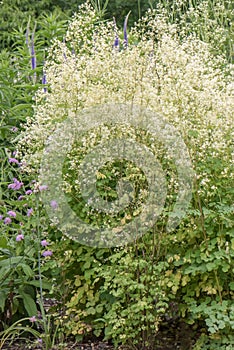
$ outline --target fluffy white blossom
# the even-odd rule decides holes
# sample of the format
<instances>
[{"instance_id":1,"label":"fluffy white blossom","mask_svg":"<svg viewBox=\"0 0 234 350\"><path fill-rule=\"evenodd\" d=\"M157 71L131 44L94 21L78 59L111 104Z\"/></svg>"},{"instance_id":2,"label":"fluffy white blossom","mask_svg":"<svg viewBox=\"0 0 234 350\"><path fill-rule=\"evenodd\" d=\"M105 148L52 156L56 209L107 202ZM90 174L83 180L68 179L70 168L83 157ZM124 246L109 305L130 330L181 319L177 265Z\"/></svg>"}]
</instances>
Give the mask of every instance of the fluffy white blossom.
<instances>
[{"instance_id":1,"label":"fluffy white blossom","mask_svg":"<svg viewBox=\"0 0 234 350\"><path fill-rule=\"evenodd\" d=\"M233 160L231 153L233 138L233 85L230 73L232 67L227 65L223 57L214 57L211 53L210 46L193 35L181 37L177 33L177 26L168 24L164 15L158 16L151 12L131 31L127 50L123 47L118 50L113 48L115 33L112 22L100 22L92 7L84 5L70 23L64 42L56 41L50 50L46 66L46 73L48 84L48 92L39 91L36 98L35 111L33 119L28 119L27 125L18 146L18 154L27 165L28 170L38 169L45 141L52 135L58 123L68 119L79 119L79 112L87 108L108 103L137 105L151 110L165 118L180 132L188 148L196 171L201 179L201 190L206 187L212 176L205 167L200 166L208 156L226 159L226 166L221 175L225 177L230 176L229 165ZM92 148L100 137L108 139L114 131L110 128L104 126L83 137L78 154L85 154L88 148ZM75 168L80 157L76 158L73 153L70 163L71 170ZM134 129L125 127L125 131L134 139ZM64 186L69 193L71 189L68 184ZM151 141L152 150L155 146ZM226 70L221 68L226 64Z\"/></svg>"}]
</instances>

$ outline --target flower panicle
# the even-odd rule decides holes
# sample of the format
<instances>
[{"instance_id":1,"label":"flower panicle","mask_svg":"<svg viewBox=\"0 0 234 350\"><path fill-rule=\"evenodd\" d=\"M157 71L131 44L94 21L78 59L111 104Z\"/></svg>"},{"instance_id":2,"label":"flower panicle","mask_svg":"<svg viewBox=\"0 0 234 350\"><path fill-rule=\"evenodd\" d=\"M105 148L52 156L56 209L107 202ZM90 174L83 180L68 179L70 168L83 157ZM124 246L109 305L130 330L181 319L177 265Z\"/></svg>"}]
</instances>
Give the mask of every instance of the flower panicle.
<instances>
[{"instance_id":1,"label":"flower panicle","mask_svg":"<svg viewBox=\"0 0 234 350\"><path fill-rule=\"evenodd\" d=\"M34 40L34 30L31 36L31 64L32 70L35 70L36 68L36 57L35 53Z\"/></svg>"},{"instance_id":2,"label":"flower panicle","mask_svg":"<svg viewBox=\"0 0 234 350\"><path fill-rule=\"evenodd\" d=\"M33 31L31 35L31 40L29 40L30 34L30 17L29 19L25 35L25 41L26 45L28 48L31 59L31 66L32 70L35 70L37 65L36 60L35 50L34 43L34 38L36 26L36 24Z\"/></svg>"},{"instance_id":3,"label":"flower panicle","mask_svg":"<svg viewBox=\"0 0 234 350\"><path fill-rule=\"evenodd\" d=\"M67 56L65 50L65 48L63 51L63 57L65 61L67 60ZM66 47L66 40L64 37L63 40L64 48Z\"/></svg>"},{"instance_id":4,"label":"flower panicle","mask_svg":"<svg viewBox=\"0 0 234 350\"><path fill-rule=\"evenodd\" d=\"M117 28L115 17L113 17L113 25L115 36L115 38L113 46L115 49L119 49L119 38Z\"/></svg>"},{"instance_id":5,"label":"flower panicle","mask_svg":"<svg viewBox=\"0 0 234 350\"><path fill-rule=\"evenodd\" d=\"M43 69L42 83L42 84L44 87L43 86L43 90L46 94L47 91L47 88L44 86L48 84L47 83L46 74L44 70Z\"/></svg>"}]
</instances>

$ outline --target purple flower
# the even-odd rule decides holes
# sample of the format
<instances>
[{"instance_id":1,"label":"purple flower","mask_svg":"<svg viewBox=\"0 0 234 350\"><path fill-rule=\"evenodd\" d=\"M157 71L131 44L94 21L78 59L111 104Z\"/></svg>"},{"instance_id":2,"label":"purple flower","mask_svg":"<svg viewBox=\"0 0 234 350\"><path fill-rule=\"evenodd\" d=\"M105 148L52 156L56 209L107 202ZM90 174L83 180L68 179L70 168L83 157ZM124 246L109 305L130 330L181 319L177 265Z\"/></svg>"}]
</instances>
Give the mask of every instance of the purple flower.
<instances>
[{"instance_id":1,"label":"purple flower","mask_svg":"<svg viewBox=\"0 0 234 350\"><path fill-rule=\"evenodd\" d=\"M32 70L36 69L36 59L34 45L34 33L32 33L31 40L31 64Z\"/></svg>"},{"instance_id":2,"label":"purple flower","mask_svg":"<svg viewBox=\"0 0 234 350\"><path fill-rule=\"evenodd\" d=\"M19 202L20 201L25 197L22 195L20 195L18 198Z\"/></svg>"},{"instance_id":3,"label":"purple flower","mask_svg":"<svg viewBox=\"0 0 234 350\"><path fill-rule=\"evenodd\" d=\"M8 211L7 213L10 217L14 217L15 218L16 217L16 213L13 211Z\"/></svg>"},{"instance_id":4,"label":"purple flower","mask_svg":"<svg viewBox=\"0 0 234 350\"><path fill-rule=\"evenodd\" d=\"M67 60L67 57L65 52L64 50L63 55L64 59ZM63 42L66 46L66 41L64 37Z\"/></svg>"},{"instance_id":5,"label":"purple flower","mask_svg":"<svg viewBox=\"0 0 234 350\"><path fill-rule=\"evenodd\" d=\"M39 188L40 191L47 190L48 188L48 186L46 185L40 185Z\"/></svg>"},{"instance_id":6,"label":"purple flower","mask_svg":"<svg viewBox=\"0 0 234 350\"><path fill-rule=\"evenodd\" d=\"M30 322L34 323L35 321L36 323L37 318L36 320L36 316L33 316L29 318Z\"/></svg>"},{"instance_id":7,"label":"purple flower","mask_svg":"<svg viewBox=\"0 0 234 350\"><path fill-rule=\"evenodd\" d=\"M47 250L43 252L42 255L42 256L47 257L48 256L52 256L53 252L51 250Z\"/></svg>"},{"instance_id":8,"label":"purple flower","mask_svg":"<svg viewBox=\"0 0 234 350\"><path fill-rule=\"evenodd\" d=\"M24 239L24 235L22 234L20 234L16 236L16 241L18 242Z\"/></svg>"},{"instance_id":9,"label":"purple flower","mask_svg":"<svg viewBox=\"0 0 234 350\"><path fill-rule=\"evenodd\" d=\"M43 72L42 83L43 84L45 85L47 83L46 80L46 76L45 72Z\"/></svg>"},{"instance_id":10,"label":"purple flower","mask_svg":"<svg viewBox=\"0 0 234 350\"><path fill-rule=\"evenodd\" d=\"M44 71L43 70L42 84L42 85L46 85L47 83L46 75ZM44 86L43 90L46 94L47 91L46 86L45 88Z\"/></svg>"},{"instance_id":11,"label":"purple flower","mask_svg":"<svg viewBox=\"0 0 234 350\"><path fill-rule=\"evenodd\" d=\"M12 220L11 219L10 217L6 217L4 220L4 224L10 224Z\"/></svg>"},{"instance_id":12,"label":"purple flower","mask_svg":"<svg viewBox=\"0 0 234 350\"><path fill-rule=\"evenodd\" d=\"M54 200L53 199L50 203L51 208L53 209L57 209L58 207L58 203Z\"/></svg>"},{"instance_id":13,"label":"purple flower","mask_svg":"<svg viewBox=\"0 0 234 350\"><path fill-rule=\"evenodd\" d=\"M9 158L9 163L19 164L19 161L17 159L13 158Z\"/></svg>"},{"instance_id":14,"label":"purple flower","mask_svg":"<svg viewBox=\"0 0 234 350\"><path fill-rule=\"evenodd\" d=\"M127 48L128 44L127 28L128 18L130 14L130 12L129 12L126 17L124 22L124 26L123 30L124 34L124 43L123 43L125 48Z\"/></svg>"},{"instance_id":15,"label":"purple flower","mask_svg":"<svg viewBox=\"0 0 234 350\"><path fill-rule=\"evenodd\" d=\"M3 218L3 215L0 215L0 220L4 219Z\"/></svg>"},{"instance_id":16,"label":"purple flower","mask_svg":"<svg viewBox=\"0 0 234 350\"><path fill-rule=\"evenodd\" d=\"M45 240L42 240L41 243L42 246L45 247L50 244Z\"/></svg>"},{"instance_id":17,"label":"purple flower","mask_svg":"<svg viewBox=\"0 0 234 350\"><path fill-rule=\"evenodd\" d=\"M114 16L113 19L113 23L114 27L115 37L114 46L113 44L114 48L119 48L119 38L118 36L116 22Z\"/></svg>"},{"instance_id":18,"label":"purple flower","mask_svg":"<svg viewBox=\"0 0 234 350\"><path fill-rule=\"evenodd\" d=\"M40 338L37 339L37 340L39 344L42 344L43 340Z\"/></svg>"},{"instance_id":19,"label":"purple flower","mask_svg":"<svg viewBox=\"0 0 234 350\"><path fill-rule=\"evenodd\" d=\"M20 162L19 165L20 167L25 166L28 164L25 162Z\"/></svg>"},{"instance_id":20,"label":"purple flower","mask_svg":"<svg viewBox=\"0 0 234 350\"><path fill-rule=\"evenodd\" d=\"M18 181L15 177L13 180L14 181L13 183L8 185L8 187L9 189L18 190L23 186L23 182Z\"/></svg>"},{"instance_id":21,"label":"purple flower","mask_svg":"<svg viewBox=\"0 0 234 350\"><path fill-rule=\"evenodd\" d=\"M30 217L33 213L33 209L31 208L27 210L27 216Z\"/></svg>"},{"instance_id":22,"label":"purple flower","mask_svg":"<svg viewBox=\"0 0 234 350\"><path fill-rule=\"evenodd\" d=\"M14 127L11 128L12 133L13 132L17 132L18 130L18 128L14 126Z\"/></svg>"},{"instance_id":23,"label":"purple flower","mask_svg":"<svg viewBox=\"0 0 234 350\"><path fill-rule=\"evenodd\" d=\"M32 194L32 190L28 190L24 193L27 195L31 195Z\"/></svg>"}]
</instances>

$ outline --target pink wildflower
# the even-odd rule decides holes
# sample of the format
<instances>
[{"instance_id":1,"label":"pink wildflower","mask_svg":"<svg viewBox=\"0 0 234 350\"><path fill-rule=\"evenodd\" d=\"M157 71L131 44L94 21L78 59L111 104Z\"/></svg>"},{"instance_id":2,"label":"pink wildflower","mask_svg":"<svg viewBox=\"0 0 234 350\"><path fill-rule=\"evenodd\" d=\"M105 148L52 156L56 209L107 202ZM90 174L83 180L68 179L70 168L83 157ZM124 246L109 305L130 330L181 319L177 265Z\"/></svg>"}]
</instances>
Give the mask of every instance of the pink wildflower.
<instances>
[{"instance_id":1,"label":"pink wildflower","mask_svg":"<svg viewBox=\"0 0 234 350\"><path fill-rule=\"evenodd\" d=\"M15 217L14 218L16 217L16 213L13 211L11 210L6 213L11 217Z\"/></svg>"},{"instance_id":2,"label":"pink wildflower","mask_svg":"<svg viewBox=\"0 0 234 350\"><path fill-rule=\"evenodd\" d=\"M14 181L13 183L8 185L8 187L9 189L18 190L22 187L23 183L23 182L18 181L15 177L13 180Z\"/></svg>"},{"instance_id":3,"label":"pink wildflower","mask_svg":"<svg viewBox=\"0 0 234 350\"><path fill-rule=\"evenodd\" d=\"M4 224L10 224L12 220L11 219L10 217L6 217L4 220Z\"/></svg>"},{"instance_id":4,"label":"pink wildflower","mask_svg":"<svg viewBox=\"0 0 234 350\"><path fill-rule=\"evenodd\" d=\"M34 323L35 321L36 323L36 316L33 316L29 318L30 322Z\"/></svg>"},{"instance_id":5,"label":"pink wildflower","mask_svg":"<svg viewBox=\"0 0 234 350\"><path fill-rule=\"evenodd\" d=\"M57 209L58 205L58 203L54 200L53 199L50 203L51 208L53 209Z\"/></svg>"},{"instance_id":6,"label":"pink wildflower","mask_svg":"<svg viewBox=\"0 0 234 350\"><path fill-rule=\"evenodd\" d=\"M24 235L22 234L20 234L16 236L16 241L18 242L24 239Z\"/></svg>"},{"instance_id":7,"label":"pink wildflower","mask_svg":"<svg viewBox=\"0 0 234 350\"><path fill-rule=\"evenodd\" d=\"M31 208L27 210L27 216L30 217L33 213L33 209Z\"/></svg>"},{"instance_id":8,"label":"pink wildflower","mask_svg":"<svg viewBox=\"0 0 234 350\"><path fill-rule=\"evenodd\" d=\"M45 247L50 244L45 240L42 240L41 243L42 246Z\"/></svg>"},{"instance_id":9,"label":"pink wildflower","mask_svg":"<svg viewBox=\"0 0 234 350\"><path fill-rule=\"evenodd\" d=\"M27 195L31 195L32 194L32 190L28 189L30 190L28 190L24 193Z\"/></svg>"},{"instance_id":10,"label":"pink wildflower","mask_svg":"<svg viewBox=\"0 0 234 350\"><path fill-rule=\"evenodd\" d=\"M9 158L9 163L19 164L19 161L15 158Z\"/></svg>"},{"instance_id":11,"label":"pink wildflower","mask_svg":"<svg viewBox=\"0 0 234 350\"><path fill-rule=\"evenodd\" d=\"M48 251L44 251L42 254L42 256L47 257L48 256L52 256L53 252L51 250L47 250Z\"/></svg>"}]
</instances>

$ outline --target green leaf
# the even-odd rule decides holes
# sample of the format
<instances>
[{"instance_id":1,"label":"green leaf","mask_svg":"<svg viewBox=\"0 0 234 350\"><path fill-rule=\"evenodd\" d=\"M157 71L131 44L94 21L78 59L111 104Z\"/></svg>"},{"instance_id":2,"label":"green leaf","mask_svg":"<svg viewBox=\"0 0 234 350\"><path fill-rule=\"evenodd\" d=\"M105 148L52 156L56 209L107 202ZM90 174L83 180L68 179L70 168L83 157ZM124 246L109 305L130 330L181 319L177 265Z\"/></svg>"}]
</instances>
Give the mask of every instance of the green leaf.
<instances>
[{"instance_id":1,"label":"green leaf","mask_svg":"<svg viewBox=\"0 0 234 350\"><path fill-rule=\"evenodd\" d=\"M5 267L0 268L0 279L1 283L5 282L6 277L9 275L10 275L11 269L11 267L7 266L3 266Z\"/></svg>"},{"instance_id":2,"label":"green leaf","mask_svg":"<svg viewBox=\"0 0 234 350\"><path fill-rule=\"evenodd\" d=\"M10 250L2 248L0 248L0 259L1 257L4 258L4 256L8 256L8 257L12 256L12 254Z\"/></svg>"},{"instance_id":3,"label":"green leaf","mask_svg":"<svg viewBox=\"0 0 234 350\"><path fill-rule=\"evenodd\" d=\"M7 241L6 237L0 237L0 253L3 248L4 250L8 247L7 242Z\"/></svg>"},{"instance_id":4,"label":"green leaf","mask_svg":"<svg viewBox=\"0 0 234 350\"><path fill-rule=\"evenodd\" d=\"M12 312L13 316L18 310L19 306L19 301L16 296L15 298L14 296L12 306Z\"/></svg>"},{"instance_id":5,"label":"green leaf","mask_svg":"<svg viewBox=\"0 0 234 350\"><path fill-rule=\"evenodd\" d=\"M17 256L19 257L14 257L10 258L0 261L0 267L1 267L12 266L10 267L18 265L19 263L24 261L24 257L22 256Z\"/></svg>"},{"instance_id":6,"label":"green leaf","mask_svg":"<svg viewBox=\"0 0 234 350\"><path fill-rule=\"evenodd\" d=\"M89 315L92 314L90 315L95 315L96 311L94 307L88 307L90 308L86 309L87 314Z\"/></svg>"},{"instance_id":7,"label":"green leaf","mask_svg":"<svg viewBox=\"0 0 234 350\"><path fill-rule=\"evenodd\" d=\"M4 312L5 304L7 297L8 294L7 294L6 290L1 290L0 293L0 308L2 312Z\"/></svg>"},{"instance_id":8,"label":"green leaf","mask_svg":"<svg viewBox=\"0 0 234 350\"><path fill-rule=\"evenodd\" d=\"M26 104L22 103L24 104L19 104L11 108L11 111L17 111L17 112L23 109L30 108L31 108L31 104Z\"/></svg>"},{"instance_id":9,"label":"green leaf","mask_svg":"<svg viewBox=\"0 0 234 350\"><path fill-rule=\"evenodd\" d=\"M30 266L26 264L22 263L22 264L17 265L20 266L23 270L26 276L28 277L32 277L34 274L34 273Z\"/></svg>"},{"instance_id":10,"label":"green leaf","mask_svg":"<svg viewBox=\"0 0 234 350\"><path fill-rule=\"evenodd\" d=\"M222 271L226 273L229 269L231 267L227 264L224 264L222 267Z\"/></svg>"},{"instance_id":11,"label":"green leaf","mask_svg":"<svg viewBox=\"0 0 234 350\"><path fill-rule=\"evenodd\" d=\"M52 283L46 281L42 281L42 289L50 290L52 287ZM36 280L32 281L27 281L26 284L34 286L37 288L40 288L40 282L39 280Z\"/></svg>"},{"instance_id":12,"label":"green leaf","mask_svg":"<svg viewBox=\"0 0 234 350\"><path fill-rule=\"evenodd\" d=\"M36 304L34 300L30 295L26 293L21 290L19 290L19 293L21 296L22 297L24 306L28 314L28 316L36 316L37 314L37 308Z\"/></svg>"}]
</instances>

